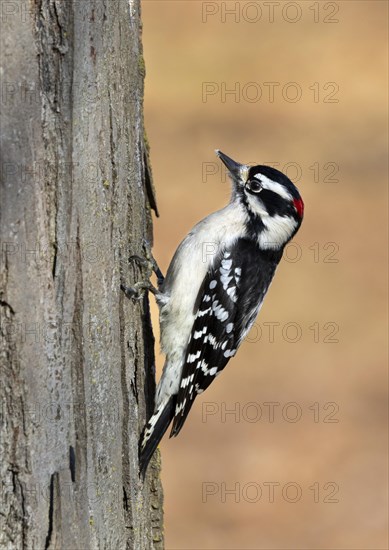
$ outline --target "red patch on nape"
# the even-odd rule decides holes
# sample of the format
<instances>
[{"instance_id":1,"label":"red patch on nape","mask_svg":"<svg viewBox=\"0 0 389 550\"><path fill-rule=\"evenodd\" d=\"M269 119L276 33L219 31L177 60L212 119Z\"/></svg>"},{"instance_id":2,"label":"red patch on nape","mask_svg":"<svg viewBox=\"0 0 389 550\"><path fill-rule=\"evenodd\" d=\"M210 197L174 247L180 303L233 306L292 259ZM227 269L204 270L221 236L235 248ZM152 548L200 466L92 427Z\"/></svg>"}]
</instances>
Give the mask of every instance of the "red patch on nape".
<instances>
[{"instance_id":1,"label":"red patch on nape","mask_svg":"<svg viewBox=\"0 0 389 550\"><path fill-rule=\"evenodd\" d=\"M302 199L301 198L299 199L293 199L293 202L298 214L300 218L302 218L304 213L304 204Z\"/></svg>"}]
</instances>

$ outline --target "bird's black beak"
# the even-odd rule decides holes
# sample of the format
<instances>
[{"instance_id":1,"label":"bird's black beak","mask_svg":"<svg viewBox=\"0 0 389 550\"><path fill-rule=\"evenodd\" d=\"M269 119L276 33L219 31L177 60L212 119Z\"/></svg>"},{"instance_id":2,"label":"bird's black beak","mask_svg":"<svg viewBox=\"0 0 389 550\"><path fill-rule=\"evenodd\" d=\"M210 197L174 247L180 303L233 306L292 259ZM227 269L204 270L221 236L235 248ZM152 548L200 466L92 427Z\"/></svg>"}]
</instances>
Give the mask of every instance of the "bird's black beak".
<instances>
[{"instance_id":1,"label":"bird's black beak","mask_svg":"<svg viewBox=\"0 0 389 550\"><path fill-rule=\"evenodd\" d=\"M215 150L216 154L227 168L231 175L234 181L240 183L245 182L247 177L248 167L239 163L238 163L220 151L221 150Z\"/></svg>"}]
</instances>

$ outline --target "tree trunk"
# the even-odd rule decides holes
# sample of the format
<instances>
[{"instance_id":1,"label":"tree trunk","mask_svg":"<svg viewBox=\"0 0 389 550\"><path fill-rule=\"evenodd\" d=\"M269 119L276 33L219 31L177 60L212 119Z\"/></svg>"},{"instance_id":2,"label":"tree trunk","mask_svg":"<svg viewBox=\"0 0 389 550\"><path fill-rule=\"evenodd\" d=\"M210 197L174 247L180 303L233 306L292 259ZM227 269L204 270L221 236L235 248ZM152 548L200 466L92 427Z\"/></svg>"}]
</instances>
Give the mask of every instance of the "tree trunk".
<instances>
[{"instance_id":1,"label":"tree trunk","mask_svg":"<svg viewBox=\"0 0 389 550\"><path fill-rule=\"evenodd\" d=\"M129 254L144 254L142 247L145 238L151 241L151 208L155 208L143 127L143 90L144 68L140 35L141 28L139 0L17 0L2 3L2 47L1 210L1 426L1 547L20 549L135 549L162 548L162 494L157 453L143 485L138 473L138 440L154 390L154 354L147 298L131 303L120 290L120 282L130 284L142 277L142 268L128 264Z\"/></svg>"}]
</instances>

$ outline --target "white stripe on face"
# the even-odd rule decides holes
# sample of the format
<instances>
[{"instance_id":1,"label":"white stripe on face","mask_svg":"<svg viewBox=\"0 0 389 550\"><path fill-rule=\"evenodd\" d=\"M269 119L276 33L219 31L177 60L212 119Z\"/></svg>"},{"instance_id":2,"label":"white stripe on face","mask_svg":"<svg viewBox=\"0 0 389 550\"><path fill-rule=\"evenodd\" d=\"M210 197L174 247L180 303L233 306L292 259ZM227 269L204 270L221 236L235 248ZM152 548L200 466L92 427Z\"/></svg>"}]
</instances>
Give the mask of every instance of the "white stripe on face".
<instances>
[{"instance_id":1,"label":"white stripe on face","mask_svg":"<svg viewBox=\"0 0 389 550\"><path fill-rule=\"evenodd\" d=\"M271 217L269 216L265 219L263 221L265 228L258 236L258 242L261 248L268 249L278 249L288 241L298 225L297 221L291 217L275 215Z\"/></svg>"},{"instance_id":2,"label":"white stripe on face","mask_svg":"<svg viewBox=\"0 0 389 550\"><path fill-rule=\"evenodd\" d=\"M260 198L260 193L255 195L249 194L251 193L246 193L247 206L252 213L257 216L264 217L269 216L269 213L268 213L264 204Z\"/></svg>"},{"instance_id":3,"label":"white stripe on face","mask_svg":"<svg viewBox=\"0 0 389 550\"><path fill-rule=\"evenodd\" d=\"M294 200L292 196L283 185L279 183L274 181L267 177L261 174L257 174L253 177L262 183L263 189L267 189L276 193L286 200L290 201Z\"/></svg>"}]
</instances>

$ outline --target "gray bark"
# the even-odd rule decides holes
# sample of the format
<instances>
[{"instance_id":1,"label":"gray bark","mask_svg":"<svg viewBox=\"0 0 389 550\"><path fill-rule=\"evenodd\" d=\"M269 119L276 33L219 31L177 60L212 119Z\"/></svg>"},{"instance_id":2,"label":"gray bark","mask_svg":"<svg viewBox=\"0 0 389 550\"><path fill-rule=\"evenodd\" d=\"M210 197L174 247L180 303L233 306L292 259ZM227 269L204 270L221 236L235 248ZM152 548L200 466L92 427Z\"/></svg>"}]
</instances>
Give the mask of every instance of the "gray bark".
<instances>
[{"instance_id":1,"label":"gray bark","mask_svg":"<svg viewBox=\"0 0 389 550\"><path fill-rule=\"evenodd\" d=\"M138 474L138 439L154 390L154 368L153 343L147 297L133 304L120 292L120 282L129 284L142 277L142 268L128 265L129 254L142 254L143 239L151 239L151 208L155 208L143 127L143 65L139 0L41 0L27 1L2 2L1 65L2 72L1 175L1 262L0 267L1 351L1 520L0 547L14 549L88 549L162 548L162 493L159 477L159 454L154 457L144 485Z\"/></svg>"}]
</instances>

